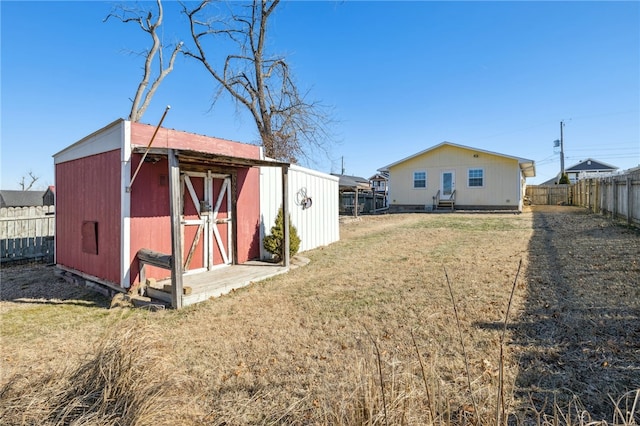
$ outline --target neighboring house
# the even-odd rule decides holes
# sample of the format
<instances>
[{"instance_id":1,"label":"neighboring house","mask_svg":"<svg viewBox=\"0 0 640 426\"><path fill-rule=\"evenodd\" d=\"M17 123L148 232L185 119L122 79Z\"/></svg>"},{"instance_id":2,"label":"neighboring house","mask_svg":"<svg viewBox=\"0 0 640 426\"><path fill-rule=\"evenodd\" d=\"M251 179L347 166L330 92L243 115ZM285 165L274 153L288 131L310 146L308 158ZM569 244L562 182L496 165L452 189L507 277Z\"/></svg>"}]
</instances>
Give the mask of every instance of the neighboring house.
<instances>
[{"instance_id":1,"label":"neighboring house","mask_svg":"<svg viewBox=\"0 0 640 426\"><path fill-rule=\"evenodd\" d=\"M43 195L43 205L50 206L55 205L55 187L53 186L49 186Z\"/></svg>"},{"instance_id":2,"label":"neighboring house","mask_svg":"<svg viewBox=\"0 0 640 426\"><path fill-rule=\"evenodd\" d=\"M48 205L43 203L43 198L45 194L45 191L38 191L6 190L0 190L0 207L28 207Z\"/></svg>"},{"instance_id":3,"label":"neighboring house","mask_svg":"<svg viewBox=\"0 0 640 426\"><path fill-rule=\"evenodd\" d=\"M589 178L601 176L604 174L611 174L618 170L618 167L607 164L606 163L589 158L565 169L571 183L574 183L578 180L584 178Z\"/></svg>"},{"instance_id":4,"label":"neighboring house","mask_svg":"<svg viewBox=\"0 0 640 426\"><path fill-rule=\"evenodd\" d=\"M366 198L363 196L365 192L371 193L371 187L369 180L361 177L341 174L335 174L331 174L339 178L339 183L340 199L339 212L343 214L351 214L356 215L365 211Z\"/></svg>"},{"instance_id":5,"label":"neighboring house","mask_svg":"<svg viewBox=\"0 0 640 426\"><path fill-rule=\"evenodd\" d=\"M388 207L388 174L384 173L378 173L368 178L372 189L377 196L380 195L383 197L383 207Z\"/></svg>"},{"instance_id":6,"label":"neighboring house","mask_svg":"<svg viewBox=\"0 0 640 426\"><path fill-rule=\"evenodd\" d=\"M265 193L283 201L285 215L311 221L296 224L300 234L311 232L329 236L312 240L314 244L326 244L338 240L337 181L329 176L324 191L333 184L333 193L328 192L334 214L323 214L322 223L312 222L322 207L324 193L313 192L313 188L306 189L316 202L303 216L290 214L295 202L289 194L299 192L298 184L310 185L315 180L289 179L289 164L264 158L262 147L127 121L119 119L54 155L56 187L56 265L63 273L98 286L109 292L123 292L139 284L143 286L156 280L171 278L170 301L175 308L207 299L259 279L255 275L240 285L226 283L223 289L220 272L234 270L231 266L243 264L242 272L253 270L243 265L252 260L261 259L262 236L272 227L278 205L261 205ZM270 176L275 167L281 179L261 178L263 167ZM273 271L287 272L289 265L289 254L285 253L282 266ZM201 273L213 274L193 283ZM184 291L188 285L193 294ZM306 173L296 168L295 174Z\"/></svg>"},{"instance_id":7,"label":"neighboring house","mask_svg":"<svg viewBox=\"0 0 640 426\"><path fill-rule=\"evenodd\" d=\"M390 211L428 211L444 207L451 209L508 210L522 211L527 177L535 177L535 161L447 142L444 142L418 153L378 169L381 173L389 173L389 189Z\"/></svg>"}]
</instances>

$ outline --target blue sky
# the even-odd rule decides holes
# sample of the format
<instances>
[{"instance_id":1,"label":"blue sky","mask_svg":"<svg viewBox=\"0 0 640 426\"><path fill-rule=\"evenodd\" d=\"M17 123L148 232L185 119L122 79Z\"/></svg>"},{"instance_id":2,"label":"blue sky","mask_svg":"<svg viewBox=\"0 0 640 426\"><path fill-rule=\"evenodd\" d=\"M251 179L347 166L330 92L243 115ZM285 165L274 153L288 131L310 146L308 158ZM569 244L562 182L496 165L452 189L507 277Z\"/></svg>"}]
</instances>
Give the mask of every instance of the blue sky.
<instances>
[{"instance_id":1,"label":"blue sky","mask_svg":"<svg viewBox=\"0 0 640 426\"><path fill-rule=\"evenodd\" d=\"M346 174L370 177L381 167L445 141L535 160L538 174L530 183L539 183L557 175L560 165L559 153L554 152L553 141L560 138L560 121L564 119L565 163L567 167L589 157L626 169L640 165L640 2L514 2L350 1L283 2L271 24L270 52L287 56L300 88L313 98L333 108L335 142L331 160L321 159L311 167L326 172L340 172L343 160ZM0 2L1 26L1 189L18 189L19 179L30 171L41 177L36 186L53 185L53 154L118 118L126 118L142 71L143 58L131 52L143 51L149 43L137 27L112 20L103 22L115 2L86 1L58 2L4 1ZM164 123L166 127L250 143L258 138L251 119L225 100L209 108L216 86L199 65L181 56L141 121L156 125L166 105L172 105ZM177 2L165 2L164 42L189 42Z\"/></svg>"}]
</instances>

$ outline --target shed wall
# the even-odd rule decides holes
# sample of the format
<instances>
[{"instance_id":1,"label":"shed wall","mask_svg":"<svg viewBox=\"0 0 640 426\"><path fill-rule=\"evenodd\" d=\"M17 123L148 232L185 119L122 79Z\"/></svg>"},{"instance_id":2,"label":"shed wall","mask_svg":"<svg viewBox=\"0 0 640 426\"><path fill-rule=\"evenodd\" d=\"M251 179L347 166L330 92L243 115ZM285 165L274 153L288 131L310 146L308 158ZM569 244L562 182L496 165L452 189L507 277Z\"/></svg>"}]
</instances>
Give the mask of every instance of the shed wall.
<instances>
[{"instance_id":1,"label":"shed wall","mask_svg":"<svg viewBox=\"0 0 640 426\"><path fill-rule=\"evenodd\" d=\"M120 219L121 215L120 202L120 149L65 162L57 163L55 167L56 193L56 263L114 283L120 283L120 252L121 246ZM87 239L92 238L87 233L90 226L82 226L87 222L97 223L97 253L87 253Z\"/></svg>"},{"instance_id":2,"label":"shed wall","mask_svg":"<svg viewBox=\"0 0 640 426\"><path fill-rule=\"evenodd\" d=\"M139 280L139 266L136 255L142 247L163 253L171 253L171 237L170 202L168 180L168 164L165 158L154 164L148 163L143 164L131 188L130 217L130 256L129 263L130 273L130 285ZM148 265L146 271L147 276L159 279L170 277L170 271ZM136 169L140 160L141 155L132 155L132 170Z\"/></svg>"},{"instance_id":3,"label":"shed wall","mask_svg":"<svg viewBox=\"0 0 640 426\"><path fill-rule=\"evenodd\" d=\"M335 242L339 240L339 203L338 178L330 175L293 165L289 169L288 183L289 195L289 208L291 220L296 229L301 240L300 251L306 251ZM262 247L262 241L265 235L269 235L282 202L281 189L283 183L280 168L262 167L260 171L260 212L261 216L260 237L261 258L269 258L270 254ZM301 203L305 193L312 201L311 207L304 209Z\"/></svg>"}]
</instances>

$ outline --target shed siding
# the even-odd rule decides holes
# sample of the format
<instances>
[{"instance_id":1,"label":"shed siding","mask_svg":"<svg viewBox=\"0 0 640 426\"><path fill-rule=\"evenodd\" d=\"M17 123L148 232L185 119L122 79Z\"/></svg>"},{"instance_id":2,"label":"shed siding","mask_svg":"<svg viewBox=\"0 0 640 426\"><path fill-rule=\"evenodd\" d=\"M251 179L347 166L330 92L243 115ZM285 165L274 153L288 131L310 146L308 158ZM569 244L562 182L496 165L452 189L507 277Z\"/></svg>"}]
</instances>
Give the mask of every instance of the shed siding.
<instances>
[{"instance_id":1,"label":"shed siding","mask_svg":"<svg viewBox=\"0 0 640 426\"><path fill-rule=\"evenodd\" d=\"M333 176L297 166L292 165L289 170L288 182L289 194L289 208L291 221L296 228L301 241L300 251L306 251L335 242L339 240L339 203L338 178ZM260 233L260 248L262 258L267 258L271 255L262 248L262 241L265 235L269 235L282 201L281 193L282 181L280 168L262 167L260 183L261 187L260 206L261 216ZM300 202L304 193L313 200L310 208L304 210Z\"/></svg>"},{"instance_id":2,"label":"shed siding","mask_svg":"<svg viewBox=\"0 0 640 426\"><path fill-rule=\"evenodd\" d=\"M260 159L261 151L259 146L236 142L170 129L160 128L153 142L152 146L158 148L165 148L194 150L221 155L232 156L253 159ZM132 146L147 146L153 135L156 130L155 126L132 122L131 125L131 142Z\"/></svg>"},{"instance_id":3,"label":"shed siding","mask_svg":"<svg viewBox=\"0 0 640 426\"><path fill-rule=\"evenodd\" d=\"M171 253L169 194L167 175L168 164L165 158L154 164L146 163L141 167L131 192L131 253L130 257L131 283L139 281L139 265L135 255L142 247L164 253ZM237 225L238 263L243 263L251 259L259 258L259 202L259 169L237 169L237 187L238 191L237 210ZM196 230L196 226L187 226L185 230L183 255L186 258ZM201 239L194 254L189 269L196 269L203 266L202 259L203 239ZM170 273L164 269L147 266L146 275L157 279L168 278ZM197 213L187 192L184 199L186 218L191 219L197 218ZM203 179L192 178L192 184L199 197L203 196ZM218 225L225 249L229 252L226 237L226 225ZM214 183L214 203L220 191L221 182L217 179ZM221 205L218 219L227 218L226 202ZM220 251L214 250L214 264L222 264ZM132 170L136 169L141 156L134 155L132 161Z\"/></svg>"},{"instance_id":4,"label":"shed siding","mask_svg":"<svg viewBox=\"0 0 640 426\"><path fill-rule=\"evenodd\" d=\"M139 280L139 265L136 257L137 253L142 247L163 253L171 253L170 212L170 205L168 179L168 164L165 158L154 164L148 163L143 164L131 189L130 249L129 262L131 284ZM147 276L159 279L170 277L170 271L147 265L146 270ZM141 159L141 155L132 155L132 170L136 169Z\"/></svg>"},{"instance_id":5,"label":"shed siding","mask_svg":"<svg viewBox=\"0 0 640 426\"><path fill-rule=\"evenodd\" d=\"M239 169L237 175L237 189L238 193L237 206L237 237L237 241L238 263L243 263L252 259L258 259L260 255L260 206L259 202L260 198L260 175L259 168L252 168L248 169Z\"/></svg>"},{"instance_id":6,"label":"shed siding","mask_svg":"<svg viewBox=\"0 0 640 426\"><path fill-rule=\"evenodd\" d=\"M120 149L56 164L55 170L56 188L56 263L114 283L120 282L120 199ZM90 254L83 251L82 236L83 222L96 222L98 231L97 254Z\"/></svg>"},{"instance_id":7,"label":"shed siding","mask_svg":"<svg viewBox=\"0 0 640 426\"><path fill-rule=\"evenodd\" d=\"M520 180L514 177L520 173L518 161L514 159L472 150L451 146L444 146L432 151L428 152L421 156L415 157L390 168L390 198L391 204L420 204L431 205L434 197L440 188L441 174L445 171L455 171L456 205L467 206L501 206L518 207L520 202ZM484 169L484 184L482 188L468 187L468 170L478 168ZM413 189L413 175L414 171L427 171L427 188Z\"/></svg>"}]
</instances>

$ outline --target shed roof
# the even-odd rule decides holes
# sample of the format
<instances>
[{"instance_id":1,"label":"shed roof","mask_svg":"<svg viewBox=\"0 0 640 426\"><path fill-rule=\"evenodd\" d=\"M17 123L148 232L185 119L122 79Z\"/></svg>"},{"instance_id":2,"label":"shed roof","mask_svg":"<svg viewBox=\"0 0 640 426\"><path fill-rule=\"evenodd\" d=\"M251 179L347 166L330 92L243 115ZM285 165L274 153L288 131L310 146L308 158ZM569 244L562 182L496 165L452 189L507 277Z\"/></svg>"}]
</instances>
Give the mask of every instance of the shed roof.
<instances>
[{"instance_id":1,"label":"shed roof","mask_svg":"<svg viewBox=\"0 0 640 426\"><path fill-rule=\"evenodd\" d=\"M43 206L43 197L46 191L33 191L11 190L0 190L0 207L18 207Z\"/></svg>"},{"instance_id":2,"label":"shed roof","mask_svg":"<svg viewBox=\"0 0 640 426\"><path fill-rule=\"evenodd\" d=\"M182 149L174 149L175 152L181 164L192 164L194 165L206 163L213 163L233 167L255 167L260 166L288 168L290 163L267 159L257 159L229 156L194 150ZM150 148L148 154L152 156L167 156L169 148ZM133 147L133 153L144 153L147 149L143 147Z\"/></svg>"},{"instance_id":3,"label":"shed roof","mask_svg":"<svg viewBox=\"0 0 640 426\"><path fill-rule=\"evenodd\" d=\"M449 146L488 154L517 160L525 177L535 177L535 164L534 160L525 159L525 158L507 155L494 152L444 141L443 142L400 160L378 169L381 172L388 172L390 168L407 161L445 146Z\"/></svg>"}]
</instances>

